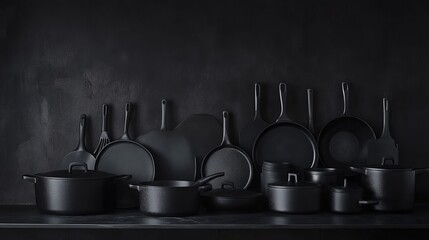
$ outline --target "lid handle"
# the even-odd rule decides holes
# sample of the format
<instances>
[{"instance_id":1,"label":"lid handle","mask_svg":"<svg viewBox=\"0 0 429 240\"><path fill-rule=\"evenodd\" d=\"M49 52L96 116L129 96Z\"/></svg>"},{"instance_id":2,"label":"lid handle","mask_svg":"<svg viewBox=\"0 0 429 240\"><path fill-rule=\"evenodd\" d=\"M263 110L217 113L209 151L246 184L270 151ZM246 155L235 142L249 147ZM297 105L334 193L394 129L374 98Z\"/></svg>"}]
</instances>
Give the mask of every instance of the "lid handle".
<instances>
[{"instance_id":1,"label":"lid handle","mask_svg":"<svg viewBox=\"0 0 429 240\"><path fill-rule=\"evenodd\" d=\"M69 164L68 171L70 174L74 168L79 167L83 167L86 174L88 171L88 167L86 163L84 162L72 162Z\"/></svg>"},{"instance_id":2,"label":"lid handle","mask_svg":"<svg viewBox=\"0 0 429 240\"><path fill-rule=\"evenodd\" d=\"M298 178L296 173L288 173L288 182L291 183L296 183L298 182Z\"/></svg>"},{"instance_id":3,"label":"lid handle","mask_svg":"<svg viewBox=\"0 0 429 240\"><path fill-rule=\"evenodd\" d=\"M343 183L343 187L346 188L348 187L347 178L344 178Z\"/></svg>"},{"instance_id":4,"label":"lid handle","mask_svg":"<svg viewBox=\"0 0 429 240\"><path fill-rule=\"evenodd\" d=\"M387 157L383 157L382 160L381 165L383 166L392 165L390 166L395 165L395 162L393 158ZM390 164L387 164L387 162L390 162Z\"/></svg>"},{"instance_id":5,"label":"lid handle","mask_svg":"<svg viewBox=\"0 0 429 240\"><path fill-rule=\"evenodd\" d=\"M235 189L234 184L233 182L229 181L225 181L221 183L221 188L224 189L234 190Z\"/></svg>"}]
</instances>

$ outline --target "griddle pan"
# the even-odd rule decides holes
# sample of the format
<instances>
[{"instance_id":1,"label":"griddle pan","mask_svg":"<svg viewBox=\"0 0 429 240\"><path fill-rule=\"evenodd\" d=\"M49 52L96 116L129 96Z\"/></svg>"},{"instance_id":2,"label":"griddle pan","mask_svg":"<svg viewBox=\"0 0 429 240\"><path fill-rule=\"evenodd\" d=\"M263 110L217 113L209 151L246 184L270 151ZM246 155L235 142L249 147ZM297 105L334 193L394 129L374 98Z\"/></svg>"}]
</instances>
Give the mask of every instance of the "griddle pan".
<instances>
[{"instance_id":1,"label":"griddle pan","mask_svg":"<svg viewBox=\"0 0 429 240\"><path fill-rule=\"evenodd\" d=\"M79 140L78 144L76 148L73 152L68 153L63 159L61 165L61 169L68 169L69 164L73 162L83 162L87 164L88 170L94 170L94 166L96 161L95 157L87 150L85 143L85 134L86 120L86 116L87 115L83 114L80 116L79 131Z\"/></svg>"},{"instance_id":2,"label":"griddle pan","mask_svg":"<svg viewBox=\"0 0 429 240\"><path fill-rule=\"evenodd\" d=\"M131 208L139 206L139 197L137 192L132 190L128 186L128 184L137 184L141 182L154 180L155 176L155 166L152 154L143 145L131 140L128 133L131 110L131 104L126 102L125 111L125 118L124 131L122 137L118 140L111 142L102 149L97 156L95 169L98 170L115 174L123 174L132 175L132 179L125 181L117 181L117 199L117 208Z\"/></svg>"},{"instance_id":3,"label":"griddle pan","mask_svg":"<svg viewBox=\"0 0 429 240\"><path fill-rule=\"evenodd\" d=\"M205 157L202 163L201 174L204 177L219 172L224 172L224 176L213 180L210 183L213 188L221 188L222 184L228 181L233 183L236 189L246 189L251 183L253 176L253 166L249 155L242 149L232 144L229 138L229 114L227 111L223 111L223 138L220 145L209 152Z\"/></svg>"},{"instance_id":4,"label":"griddle pan","mask_svg":"<svg viewBox=\"0 0 429 240\"><path fill-rule=\"evenodd\" d=\"M370 125L363 120L359 118L351 116L349 112L349 87L347 83L343 81L342 86L344 108L343 113L340 117L333 120L326 125L319 134L318 140L319 152L323 166L336 168L361 167L365 166L367 164L368 150L368 142L376 138L375 134Z\"/></svg>"},{"instance_id":5,"label":"griddle pan","mask_svg":"<svg viewBox=\"0 0 429 240\"><path fill-rule=\"evenodd\" d=\"M291 120L286 113L286 102L287 88L285 83L279 83L279 90L281 111L276 123L269 126L258 136L253 147L253 160L260 173L263 161L276 162L290 162L296 171L301 171L306 168L311 168L317 166L318 156L317 143L312 133L305 127Z\"/></svg>"},{"instance_id":6,"label":"griddle pan","mask_svg":"<svg viewBox=\"0 0 429 240\"><path fill-rule=\"evenodd\" d=\"M162 102L162 116L161 129L151 131L138 137L137 141L145 146L150 150L154 157L156 162L156 180L186 180L191 181L195 180L196 174L196 157L188 140L181 134L174 131L170 131L166 129L166 112L167 100L163 99Z\"/></svg>"},{"instance_id":7,"label":"griddle pan","mask_svg":"<svg viewBox=\"0 0 429 240\"><path fill-rule=\"evenodd\" d=\"M252 152L253 145L258 135L270 124L266 122L266 121L262 119L260 112L260 85L256 82L254 88L255 93L255 97L254 95L255 101L254 112L255 112L254 116L253 121L248 124L240 131L239 138L239 145L247 152L245 153L251 154Z\"/></svg>"}]
</instances>

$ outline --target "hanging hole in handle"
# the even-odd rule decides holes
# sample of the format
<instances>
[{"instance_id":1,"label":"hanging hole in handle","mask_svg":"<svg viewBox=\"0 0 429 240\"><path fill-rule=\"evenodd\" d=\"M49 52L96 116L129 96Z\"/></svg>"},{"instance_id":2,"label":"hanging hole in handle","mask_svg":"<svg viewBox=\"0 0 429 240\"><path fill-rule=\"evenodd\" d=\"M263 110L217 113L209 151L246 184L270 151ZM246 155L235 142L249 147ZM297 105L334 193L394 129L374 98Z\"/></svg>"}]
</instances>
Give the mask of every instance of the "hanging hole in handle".
<instances>
[{"instance_id":1,"label":"hanging hole in handle","mask_svg":"<svg viewBox=\"0 0 429 240\"><path fill-rule=\"evenodd\" d=\"M389 157L382 157L382 160L381 165L384 166L390 165L391 166L395 165L395 162L393 158ZM389 162L390 162L390 164L386 164Z\"/></svg>"},{"instance_id":2,"label":"hanging hole in handle","mask_svg":"<svg viewBox=\"0 0 429 240\"><path fill-rule=\"evenodd\" d=\"M162 105L166 105L167 104L167 100L166 99L162 99Z\"/></svg>"},{"instance_id":3,"label":"hanging hole in handle","mask_svg":"<svg viewBox=\"0 0 429 240\"><path fill-rule=\"evenodd\" d=\"M234 183L230 181L225 181L221 183L221 188L224 189L232 190L236 189L234 187Z\"/></svg>"},{"instance_id":4,"label":"hanging hole in handle","mask_svg":"<svg viewBox=\"0 0 429 240\"><path fill-rule=\"evenodd\" d=\"M229 116L229 115L228 111L223 111L223 116L226 120Z\"/></svg>"},{"instance_id":5,"label":"hanging hole in handle","mask_svg":"<svg viewBox=\"0 0 429 240\"><path fill-rule=\"evenodd\" d=\"M107 104L103 104L102 108L103 112L103 114L105 117L108 113L108 105Z\"/></svg>"},{"instance_id":6,"label":"hanging hole in handle","mask_svg":"<svg viewBox=\"0 0 429 240\"><path fill-rule=\"evenodd\" d=\"M286 83L283 83L283 82L279 84L279 90L282 92L286 92L286 87L287 89Z\"/></svg>"},{"instance_id":7,"label":"hanging hole in handle","mask_svg":"<svg viewBox=\"0 0 429 240\"><path fill-rule=\"evenodd\" d=\"M69 164L68 171L70 174L74 168L81 167L84 169L85 173L89 172L88 171L88 167L86 163L82 162L72 162Z\"/></svg>"},{"instance_id":8,"label":"hanging hole in handle","mask_svg":"<svg viewBox=\"0 0 429 240\"><path fill-rule=\"evenodd\" d=\"M131 105L131 103L130 102L126 102L125 109L126 111L130 111Z\"/></svg>"},{"instance_id":9,"label":"hanging hole in handle","mask_svg":"<svg viewBox=\"0 0 429 240\"><path fill-rule=\"evenodd\" d=\"M288 173L288 182L291 183L297 183L298 181L298 177L296 173Z\"/></svg>"}]
</instances>

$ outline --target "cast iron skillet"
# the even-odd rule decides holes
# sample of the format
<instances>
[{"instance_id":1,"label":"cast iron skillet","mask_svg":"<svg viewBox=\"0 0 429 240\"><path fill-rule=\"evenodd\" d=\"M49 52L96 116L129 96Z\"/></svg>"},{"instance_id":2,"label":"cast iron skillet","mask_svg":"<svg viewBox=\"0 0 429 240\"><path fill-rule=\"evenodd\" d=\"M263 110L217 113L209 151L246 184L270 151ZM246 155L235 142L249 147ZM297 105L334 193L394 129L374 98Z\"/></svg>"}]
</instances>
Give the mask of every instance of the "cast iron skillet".
<instances>
[{"instance_id":1,"label":"cast iron skillet","mask_svg":"<svg viewBox=\"0 0 429 240\"><path fill-rule=\"evenodd\" d=\"M120 139L110 143L101 150L97 156L95 169L101 171L117 174L128 174L132 175L132 180L125 182L118 182L116 198L117 207L122 208L128 208L137 207L139 203L138 198L138 194L127 187L129 183L138 183L144 181L150 181L154 180L155 174L155 164L151 153L142 145L136 142L130 140L128 132L130 119L131 105L130 103L126 103L125 110L125 116L124 133Z\"/></svg>"},{"instance_id":2,"label":"cast iron skillet","mask_svg":"<svg viewBox=\"0 0 429 240\"><path fill-rule=\"evenodd\" d=\"M365 166L367 162L368 148L368 142L376 138L375 133L368 123L359 118L351 116L349 112L349 88L347 83L343 81L342 87L344 106L343 114L330 122L322 129L318 138L318 145L322 163L325 167L342 168L347 168L351 166L360 167Z\"/></svg>"},{"instance_id":3,"label":"cast iron skillet","mask_svg":"<svg viewBox=\"0 0 429 240\"><path fill-rule=\"evenodd\" d=\"M306 168L311 168L317 165L318 156L317 145L316 141L312 133L305 127L291 120L286 113L286 93L287 91L285 83L280 83L279 88L281 111L276 123L270 125L258 136L253 147L253 161L258 170L261 171L263 161L276 162L289 162L297 170L301 171Z\"/></svg>"},{"instance_id":4,"label":"cast iron skillet","mask_svg":"<svg viewBox=\"0 0 429 240\"><path fill-rule=\"evenodd\" d=\"M246 189L252 181L253 175L253 168L251 160L244 150L232 144L229 139L229 114L227 111L223 111L223 139L220 146L210 151L203 160L201 170L201 175L204 177L219 172L224 172L225 174L223 177L217 178L211 181L213 188L221 188L222 182L228 181L233 183L236 189Z\"/></svg>"}]
</instances>

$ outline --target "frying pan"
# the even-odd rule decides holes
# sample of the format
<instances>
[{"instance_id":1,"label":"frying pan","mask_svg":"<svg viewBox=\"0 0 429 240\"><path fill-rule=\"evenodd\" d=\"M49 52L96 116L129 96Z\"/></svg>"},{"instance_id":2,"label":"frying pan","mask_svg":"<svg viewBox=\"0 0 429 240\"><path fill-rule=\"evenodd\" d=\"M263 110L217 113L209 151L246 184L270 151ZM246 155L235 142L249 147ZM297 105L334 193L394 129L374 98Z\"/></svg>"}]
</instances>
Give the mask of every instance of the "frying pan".
<instances>
[{"instance_id":1,"label":"frying pan","mask_svg":"<svg viewBox=\"0 0 429 240\"><path fill-rule=\"evenodd\" d=\"M196 176L196 158L193 152L191 145L185 137L177 132L166 130L166 110L167 100L163 99L162 102L162 116L161 129L151 131L138 137L136 141L147 147L151 152L153 154L156 161L156 180L188 180L193 181Z\"/></svg>"},{"instance_id":2,"label":"frying pan","mask_svg":"<svg viewBox=\"0 0 429 240\"><path fill-rule=\"evenodd\" d=\"M257 83L255 83L255 113L253 121L246 125L241 131L239 135L239 144L246 152L247 153L251 154L253 145L257 137L269 124L265 121L262 118L260 112L260 85Z\"/></svg>"},{"instance_id":3,"label":"frying pan","mask_svg":"<svg viewBox=\"0 0 429 240\"><path fill-rule=\"evenodd\" d=\"M174 131L182 134L189 142L193 150L196 155L197 161L197 169L201 169L201 163L206 154L212 149L218 145L222 138L222 125L217 118L212 115L208 114L193 114L180 123L175 129ZM200 171L197 172L197 178L201 177L200 176Z\"/></svg>"},{"instance_id":4,"label":"frying pan","mask_svg":"<svg viewBox=\"0 0 429 240\"><path fill-rule=\"evenodd\" d=\"M151 153L142 145L136 142L131 141L128 133L131 110L131 104L126 102L125 111L125 116L124 133L120 139L110 143L101 150L97 156L95 169L100 171L107 172L114 174L128 174L132 175L132 180L124 181L118 181L117 187L116 202L118 208L128 208L137 207L139 203L138 194L130 189L129 189L128 184L134 184L146 181L150 181L154 180L155 174L155 164Z\"/></svg>"},{"instance_id":5,"label":"frying pan","mask_svg":"<svg viewBox=\"0 0 429 240\"><path fill-rule=\"evenodd\" d=\"M323 165L326 167L343 168L347 168L351 166L358 167L365 166L367 162L368 148L368 142L371 140L376 138L375 133L368 123L359 118L351 116L349 112L349 87L347 83L343 81L342 87L344 106L343 114L330 122L323 128L319 135L318 141L319 151Z\"/></svg>"},{"instance_id":6,"label":"frying pan","mask_svg":"<svg viewBox=\"0 0 429 240\"><path fill-rule=\"evenodd\" d=\"M79 131L79 140L78 145L74 151L67 154L63 159L61 165L61 169L68 169L69 164L73 162L83 162L87 164L88 170L94 170L94 166L96 161L95 157L88 151L85 145L85 133L86 119L86 115L82 114L80 118Z\"/></svg>"},{"instance_id":7,"label":"frying pan","mask_svg":"<svg viewBox=\"0 0 429 240\"><path fill-rule=\"evenodd\" d=\"M227 111L223 111L223 138L220 146L213 149L206 155L202 163L201 174L204 177L219 172L223 172L225 173L223 177L217 178L211 181L213 188L221 188L222 183L226 181L232 182L236 189L246 189L252 181L253 175L253 168L251 160L247 153L242 149L232 144L229 138L229 114Z\"/></svg>"},{"instance_id":8,"label":"frying pan","mask_svg":"<svg viewBox=\"0 0 429 240\"><path fill-rule=\"evenodd\" d=\"M389 117L390 119L389 113L390 109L389 102L386 98L383 98L383 128L381 136L375 140L371 140L368 144L368 165L377 164L382 157L392 158L396 166L398 163L398 147L390 133L390 122Z\"/></svg>"},{"instance_id":9,"label":"frying pan","mask_svg":"<svg viewBox=\"0 0 429 240\"><path fill-rule=\"evenodd\" d=\"M317 143L312 133L308 129L301 125L292 121L286 114L286 96L287 88L285 83L279 83L279 90L281 111L276 123L272 124L263 130L257 138L253 147L253 160L259 172L261 172L262 163L265 161L274 162L289 162L297 171L301 171L306 168L311 168L317 165L318 158Z\"/></svg>"}]
</instances>

